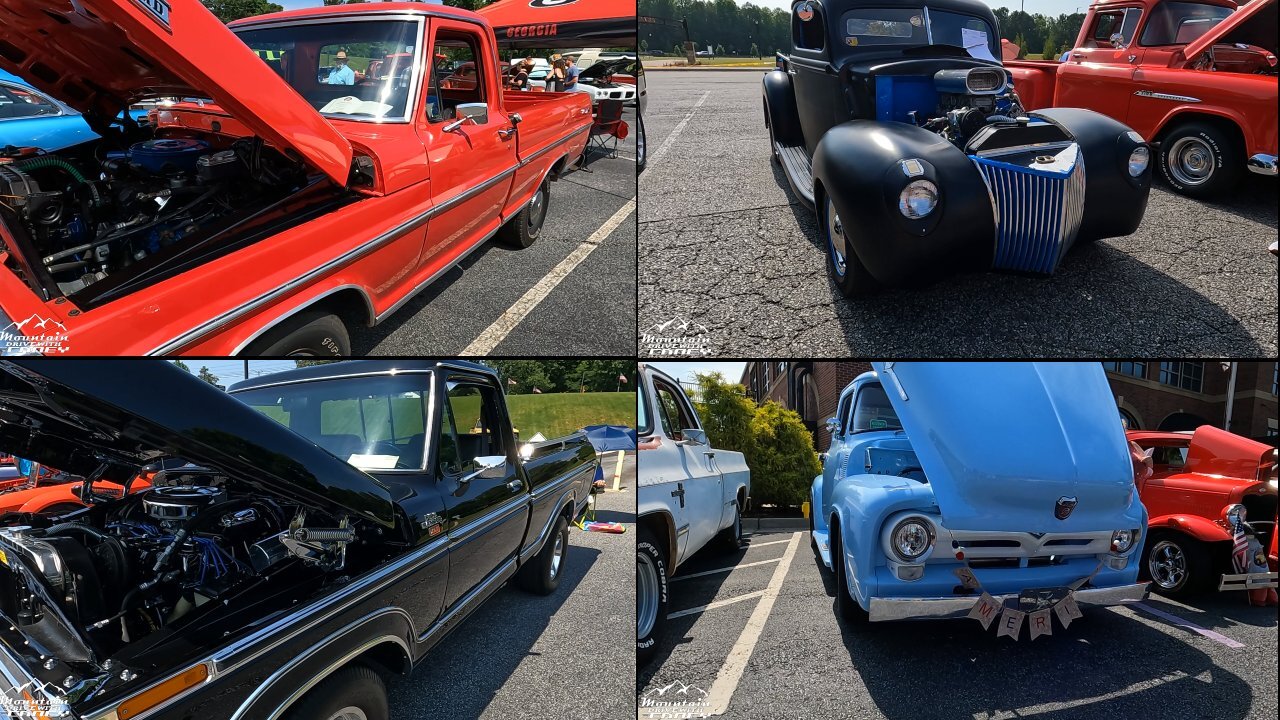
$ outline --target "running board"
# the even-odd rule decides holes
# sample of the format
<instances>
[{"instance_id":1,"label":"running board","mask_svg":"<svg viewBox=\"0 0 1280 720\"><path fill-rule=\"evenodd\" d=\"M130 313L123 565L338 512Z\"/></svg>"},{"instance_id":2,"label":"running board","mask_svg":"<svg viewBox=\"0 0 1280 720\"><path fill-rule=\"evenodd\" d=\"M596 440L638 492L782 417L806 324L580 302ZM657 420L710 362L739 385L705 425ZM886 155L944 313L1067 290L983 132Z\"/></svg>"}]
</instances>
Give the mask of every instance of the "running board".
<instances>
[{"instance_id":1,"label":"running board","mask_svg":"<svg viewBox=\"0 0 1280 720\"><path fill-rule=\"evenodd\" d=\"M831 559L832 555L829 543L829 535L821 531L814 529L812 535L818 546L818 553L820 558L829 569L832 568Z\"/></svg>"},{"instance_id":2,"label":"running board","mask_svg":"<svg viewBox=\"0 0 1280 720\"><path fill-rule=\"evenodd\" d=\"M814 207L813 180L810 160L803 146L786 146L774 141L774 149L793 189L800 198L810 207Z\"/></svg>"}]
</instances>

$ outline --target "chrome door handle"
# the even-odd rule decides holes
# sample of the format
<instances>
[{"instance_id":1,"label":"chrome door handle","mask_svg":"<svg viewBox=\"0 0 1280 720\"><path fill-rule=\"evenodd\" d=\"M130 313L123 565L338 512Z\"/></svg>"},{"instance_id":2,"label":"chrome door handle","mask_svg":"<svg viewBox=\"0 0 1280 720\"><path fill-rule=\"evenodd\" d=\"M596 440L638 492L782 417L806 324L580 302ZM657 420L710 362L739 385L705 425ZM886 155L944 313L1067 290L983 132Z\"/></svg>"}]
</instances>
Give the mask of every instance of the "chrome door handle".
<instances>
[{"instance_id":1,"label":"chrome door handle","mask_svg":"<svg viewBox=\"0 0 1280 720\"><path fill-rule=\"evenodd\" d=\"M518 479L515 479L505 484L510 491L515 492L520 491L523 485L522 481Z\"/></svg>"},{"instance_id":2,"label":"chrome door handle","mask_svg":"<svg viewBox=\"0 0 1280 720\"><path fill-rule=\"evenodd\" d=\"M516 131L516 127L511 127L509 128L499 129L497 132L500 137L504 140L510 139L514 135Z\"/></svg>"}]
</instances>

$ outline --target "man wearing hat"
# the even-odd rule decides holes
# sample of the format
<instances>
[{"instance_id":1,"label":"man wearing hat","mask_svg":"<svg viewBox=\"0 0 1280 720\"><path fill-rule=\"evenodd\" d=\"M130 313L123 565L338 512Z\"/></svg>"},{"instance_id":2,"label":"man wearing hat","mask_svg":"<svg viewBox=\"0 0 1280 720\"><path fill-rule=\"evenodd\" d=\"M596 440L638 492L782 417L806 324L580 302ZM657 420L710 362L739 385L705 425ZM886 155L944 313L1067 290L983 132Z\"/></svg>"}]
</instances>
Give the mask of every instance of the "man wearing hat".
<instances>
[{"instance_id":1,"label":"man wearing hat","mask_svg":"<svg viewBox=\"0 0 1280 720\"><path fill-rule=\"evenodd\" d=\"M348 59L345 51L339 50L336 54L334 60L334 65L328 77L327 84L336 85L354 85L355 81L354 71L348 65Z\"/></svg>"}]
</instances>

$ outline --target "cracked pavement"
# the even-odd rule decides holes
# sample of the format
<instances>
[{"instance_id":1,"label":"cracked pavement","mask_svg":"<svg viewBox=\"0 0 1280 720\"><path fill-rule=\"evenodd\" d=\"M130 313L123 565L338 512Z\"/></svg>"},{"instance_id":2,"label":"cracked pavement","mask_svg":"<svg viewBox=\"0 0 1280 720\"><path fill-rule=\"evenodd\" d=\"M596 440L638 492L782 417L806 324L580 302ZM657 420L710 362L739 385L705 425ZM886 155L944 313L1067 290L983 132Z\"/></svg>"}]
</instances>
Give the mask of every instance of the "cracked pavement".
<instances>
[{"instance_id":1,"label":"cracked pavement","mask_svg":"<svg viewBox=\"0 0 1280 720\"><path fill-rule=\"evenodd\" d=\"M639 322L641 356L668 352L645 338L645 328L679 317L706 327L701 347L722 356L891 357L1126 357L1130 356L1239 357L1275 356L1277 349L1277 264L1265 248L1277 235L1277 179L1248 175L1231 198L1211 204L1177 196L1157 180L1143 223L1134 235L1073 247L1053 277L1034 277L990 272L955 275L923 288L888 291L871 298L845 300L828 278L816 218L791 192L779 166L771 161L761 108L760 73L739 71L668 71L649 74L650 102L645 121L653 157L640 178L639 229ZM673 140L672 132L688 116L688 121Z\"/></svg>"}]
</instances>

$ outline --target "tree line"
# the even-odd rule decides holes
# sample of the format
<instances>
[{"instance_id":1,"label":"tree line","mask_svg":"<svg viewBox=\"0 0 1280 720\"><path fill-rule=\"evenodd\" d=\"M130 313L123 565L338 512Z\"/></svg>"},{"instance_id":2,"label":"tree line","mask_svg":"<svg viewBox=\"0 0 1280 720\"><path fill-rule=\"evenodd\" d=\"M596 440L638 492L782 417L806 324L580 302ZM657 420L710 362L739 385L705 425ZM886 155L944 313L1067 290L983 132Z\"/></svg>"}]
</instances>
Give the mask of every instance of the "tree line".
<instances>
[{"instance_id":1,"label":"tree line","mask_svg":"<svg viewBox=\"0 0 1280 720\"><path fill-rule=\"evenodd\" d=\"M748 2L740 5L734 0L638 0L638 14L676 21L687 20L690 38L699 50L710 46L719 55L770 56L778 51L787 51L790 47L790 14L786 11L763 7ZM1055 57L1073 45L1084 19L1084 13L1061 14L1055 17L1001 8L994 9L1000 36L1020 45L1020 55L1042 53L1047 58ZM639 42L641 52L659 51L670 54L683 55L684 30L679 27L655 24L641 24Z\"/></svg>"},{"instance_id":2,"label":"tree line","mask_svg":"<svg viewBox=\"0 0 1280 720\"><path fill-rule=\"evenodd\" d=\"M216 16L225 23L241 18L275 12L279 12L284 9L280 4L263 0L200 0L204 5ZM475 10L497 0L444 0L444 4L471 10ZM333 5L363 3L367 0L323 0L325 6Z\"/></svg>"}]
</instances>

